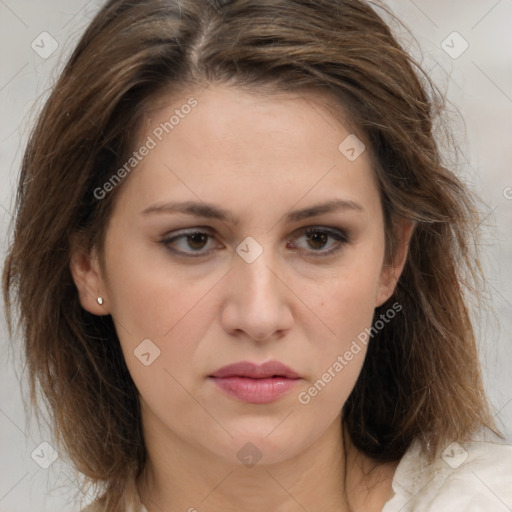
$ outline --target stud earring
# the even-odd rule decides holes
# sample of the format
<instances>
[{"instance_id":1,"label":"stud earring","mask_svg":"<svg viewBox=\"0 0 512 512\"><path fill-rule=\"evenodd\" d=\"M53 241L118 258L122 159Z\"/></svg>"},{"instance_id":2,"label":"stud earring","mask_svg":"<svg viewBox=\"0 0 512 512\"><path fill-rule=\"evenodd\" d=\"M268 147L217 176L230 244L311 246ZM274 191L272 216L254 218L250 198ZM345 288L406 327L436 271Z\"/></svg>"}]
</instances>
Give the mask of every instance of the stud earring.
<instances>
[{"instance_id":1,"label":"stud earring","mask_svg":"<svg viewBox=\"0 0 512 512\"><path fill-rule=\"evenodd\" d=\"M98 297L97 300L98 304L101 305L103 304L103 299L102 297Z\"/></svg>"}]
</instances>

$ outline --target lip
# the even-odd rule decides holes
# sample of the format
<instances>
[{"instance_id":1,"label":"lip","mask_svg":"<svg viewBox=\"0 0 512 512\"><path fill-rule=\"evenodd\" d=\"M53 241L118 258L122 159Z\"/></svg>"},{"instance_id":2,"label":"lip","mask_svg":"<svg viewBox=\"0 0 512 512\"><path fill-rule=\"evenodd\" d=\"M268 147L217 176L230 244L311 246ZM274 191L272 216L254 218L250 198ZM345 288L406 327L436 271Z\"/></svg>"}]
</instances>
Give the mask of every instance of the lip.
<instances>
[{"instance_id":1,"label":"lip","mask_svg":"<svg viewBox=\"0 0 512 512\"><path fill-rule=\"evenodd\" d=\"M262 364L257 364L250 362L240 362L223 367L209 376L221 390L230 396L244 402L256 404L263 404L275 401L291 390L301 378L299 374L278 361L269 361Z\"/></svg>"},{"instance_id":2,"label":"lip","mask_svg":"<svg viewBox=\"0 0 512 512\"><path fill-rule=\"evenodd\" d=\"M247 377L255 379L262 379L276 376L289 378L292 379L300 378L300 375L279 361L273 360L260 364L249 362L240 362L228 365L219 369L210 376L213 377L218 378L235 377Z\"/></svg>"}]
</instances>

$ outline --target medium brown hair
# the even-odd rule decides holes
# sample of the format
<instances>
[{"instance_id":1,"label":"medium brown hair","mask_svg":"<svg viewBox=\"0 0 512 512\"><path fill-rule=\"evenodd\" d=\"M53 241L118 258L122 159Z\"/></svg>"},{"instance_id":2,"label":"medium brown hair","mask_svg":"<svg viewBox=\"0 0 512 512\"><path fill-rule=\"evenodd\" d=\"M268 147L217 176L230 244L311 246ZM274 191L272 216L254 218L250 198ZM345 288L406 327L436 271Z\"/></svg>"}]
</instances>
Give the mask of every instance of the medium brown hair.
<instances>
[{"instance_id":1,"label":"medium brown hair","mask_svg":"<svg viewBox=\"0 0 512 512\"><path fill-rule=\"evenodd\" d=\"M92 192L107 181L131 153L145 110L158 97L211 83L227 83L253 90L269 88L282 92L318 91L341 108L368 149L379 184L389 251L392 246L395 221L403 217L416 221L407 262L392 299L402 305L402 311L371 339L362 371L343 411L343 421L355 447L376 460L398 460L416 438L431 456L451 441L468 439L484 425L495 431L483 389L475 340L465 297L480 269L471 252L478 220L473 200L461 181L443 163L432 126L444 102L434 85L397 41L375 8L360 0L237 0L225 2L155 0L139 1L111 0L103 7L87 29L65 67L41 113L24 154L18 190L14 235L4 269L4 294L9 313L15 303L22 330L33 405L40 388L51 412L54 430L77 469L91 481L104 483L103 509L120 512L126 505L124 491L142 472L146 459L137 391L127 369L111 317L97 317L82 309L70 269L70 253L76 239L86 248L101 247L110 213L122 183L99 201ZM375 319L389 307L389 302L376 309Z\"/></svg>"}]
</instances>

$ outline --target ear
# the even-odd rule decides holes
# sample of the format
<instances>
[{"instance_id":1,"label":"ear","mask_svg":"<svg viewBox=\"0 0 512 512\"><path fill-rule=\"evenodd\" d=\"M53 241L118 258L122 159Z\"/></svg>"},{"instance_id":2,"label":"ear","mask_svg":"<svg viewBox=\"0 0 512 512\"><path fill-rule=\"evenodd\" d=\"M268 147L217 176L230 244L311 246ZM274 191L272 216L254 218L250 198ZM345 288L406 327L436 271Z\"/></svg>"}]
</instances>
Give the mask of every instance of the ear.
<instances>
[{"instance_id":1,"label":"ear","mask_svg":"<svg viewBox=\"0 0 512 512\"><path fill-rule=\"evenodd\" d=\"M417 222L404 218L400 218L396 222L394 233L393 247L390 249L391 253L389 257L389 261L384 262L382 269L377 291L376 306L380 306L388 300L393 295L396 285L403 270L407 258L409 243Z\"/></svg>"},{"instance_id":2,"label":"ear","mask_svg":"<svg viewBox=\"0 0 512 512\"><path fill-rule=\"evenodd\" d=\"M78 291L80 302L83 308L89 312L96 315L106 315L110 313L108 308L109 303L96 250L94 247L90 252L85 251L78 243L73 245L70 262L70 269L73 279ZM99 305L98 300L99 296L103 299L103 303Z\"/></svg>"}]
</instances>

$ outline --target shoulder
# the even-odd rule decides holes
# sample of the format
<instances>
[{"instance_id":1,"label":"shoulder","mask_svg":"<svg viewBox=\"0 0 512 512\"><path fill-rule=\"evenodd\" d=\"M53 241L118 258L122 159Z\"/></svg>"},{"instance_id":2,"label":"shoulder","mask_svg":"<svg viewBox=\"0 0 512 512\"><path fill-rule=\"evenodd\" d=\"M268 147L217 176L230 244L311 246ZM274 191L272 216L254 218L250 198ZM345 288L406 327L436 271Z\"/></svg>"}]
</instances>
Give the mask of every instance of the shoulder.
<instances>
[{"instance_id":1,"label":"shoulder","mask_svg":"<svg viewBox=\"0 0 512 512\"><path fill-rule=\"evenodd\" d=\"M473 441L466 443L451 443L434 462L429 464L420 452L419 443L414 443L401 460L397 468L393 481L393 488L395 495L385 506L382 512L394 512L399 510L403 512L465 512L510 511L512 507L512 446L484 441Z\"/></svg>"}]
</instances>

